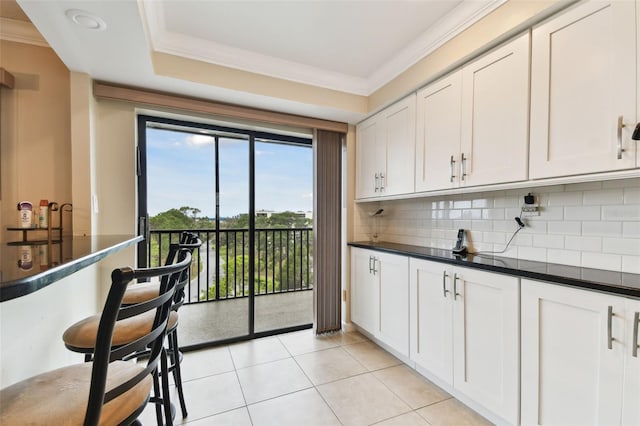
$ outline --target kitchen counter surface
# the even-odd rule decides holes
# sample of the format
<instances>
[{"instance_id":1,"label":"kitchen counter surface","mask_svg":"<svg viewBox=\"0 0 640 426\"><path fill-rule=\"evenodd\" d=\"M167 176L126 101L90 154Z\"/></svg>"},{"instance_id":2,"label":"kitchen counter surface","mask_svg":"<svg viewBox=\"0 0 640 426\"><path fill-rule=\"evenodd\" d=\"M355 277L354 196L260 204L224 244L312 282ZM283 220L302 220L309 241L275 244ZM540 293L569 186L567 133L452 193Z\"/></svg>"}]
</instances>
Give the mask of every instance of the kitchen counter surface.
<instances>
[{"instance_id":1,"label":"kitchen counter surface","mask_svg":"<svg viewBox=\"0 0 640 426\"><path fill-rule=\"evenodd\" d=\"M93 236L63 238L61 242L50 244L34 244L14 245L4 244L0 249L0 303L30 294L95 263L112 254L143 240L141 236L125 235L95 235Z\"/></svg>"},{"instance_id":2,"label":"kitchen counter surface","mask_svg":"<svg viewBox=\"0 0 640 426\"><path fill-rule=\"evenodd\" d=\"M450 250L386 242L350 242L349 246L408 256L415 258L429 260L466 267L474 268L526 278L545 281L568 286L636 298L640 299L640 274L626 273L556 264L487 255L473 255L459 256L452 254Z\"/></svg>"}]
</instances>

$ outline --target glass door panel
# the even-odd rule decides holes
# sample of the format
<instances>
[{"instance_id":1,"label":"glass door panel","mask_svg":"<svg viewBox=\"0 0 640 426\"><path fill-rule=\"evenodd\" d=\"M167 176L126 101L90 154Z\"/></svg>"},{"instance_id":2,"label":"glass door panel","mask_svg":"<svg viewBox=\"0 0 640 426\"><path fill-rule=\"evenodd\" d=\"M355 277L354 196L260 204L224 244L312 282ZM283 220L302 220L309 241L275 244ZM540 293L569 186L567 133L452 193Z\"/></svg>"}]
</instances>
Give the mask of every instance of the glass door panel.
<instances>
[{"instance_id":1,"label":"glass door panel","mask_svg":"<svg viewBox=\"0 0 640 426\"><path fill-rule=\"evenodd\" d=\"M313 231L312 226L313 194L313 154L310 144L287 144L277 141L261 139L255 141L255 206L256 210L255 243L255 333L309 324L313 323L313 278L312 263Z\"/></svg>"}]
</instances>

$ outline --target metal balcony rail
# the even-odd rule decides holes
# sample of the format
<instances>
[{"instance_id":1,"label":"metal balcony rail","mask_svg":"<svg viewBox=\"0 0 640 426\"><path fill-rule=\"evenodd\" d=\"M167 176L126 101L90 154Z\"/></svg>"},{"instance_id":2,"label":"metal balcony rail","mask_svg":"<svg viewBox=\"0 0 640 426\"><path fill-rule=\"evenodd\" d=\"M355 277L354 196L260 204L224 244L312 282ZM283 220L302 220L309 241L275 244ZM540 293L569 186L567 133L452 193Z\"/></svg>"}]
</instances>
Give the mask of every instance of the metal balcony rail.
<instances>
[{"instance_id":1,"label":"metal balcony rail","mask_svg":"<svg viewBox=\"0 0 640 426\"><path fill-rule=\"evenodd\" d=\"M171 230L151 230L148 245L147 265L152 267L160 265L165 257L171 243L178 242L182 231L194 232L202 239L203 245L194 252L190 284L185 288L186 294L185 304L190 304L248 297L249 293L249 229L173 229ZM257 296L287 292L309 290L313 289L313 228L261 228L255 230L254 285L254 294Z\"/></svg>"}]
</instances>

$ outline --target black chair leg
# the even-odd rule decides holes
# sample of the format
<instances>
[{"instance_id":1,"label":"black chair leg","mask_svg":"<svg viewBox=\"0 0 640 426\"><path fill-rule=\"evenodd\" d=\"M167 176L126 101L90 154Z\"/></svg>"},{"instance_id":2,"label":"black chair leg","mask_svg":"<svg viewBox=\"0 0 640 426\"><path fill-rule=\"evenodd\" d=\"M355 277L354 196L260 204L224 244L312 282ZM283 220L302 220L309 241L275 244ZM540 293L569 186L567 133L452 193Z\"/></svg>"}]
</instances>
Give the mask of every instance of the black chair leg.
<instances>
[{"instance_id":1,"label":"black chair leg","mask_svg":"<svg viewBox=\"0 0 640 426\"><path fill-rule=\"evenodd\" d=\"M161 357L161 367L162 389L162 396L165 415L166 425L171 426L173 425L173 417L170 399L169 390L168 368L167 355L166 351L163 347Z\"/></svg>"},{"instance_id":2,"label":"black chair leg","mask_svg":"<svg viewBox=\"0 0 640 426\"><path fill-rule=\"evenodd\" d=\"M153 400L155 407L156 414L157 424L159 426L163 425L162 412L162 407L160 406L160 402L163 401L161 397L160 390L160 385L159 381L157 367L156 370L153 374L153 378L154 396Z\"/></svg>"},{"instance_id":3,"label":"black chair leg","mask_svg":"<svg viewBox=\"0 0 640 426\"><path fill-rule=\"evenodd\" d=\"M173 364L173 370L174 380L178 393L183 418L186 418L188 414L185 401L182 383L180 361L180 354L178 345L177 332L177 328L170 333L169 340L169 345L172 352Z\"/></svg>"}]
</instances>

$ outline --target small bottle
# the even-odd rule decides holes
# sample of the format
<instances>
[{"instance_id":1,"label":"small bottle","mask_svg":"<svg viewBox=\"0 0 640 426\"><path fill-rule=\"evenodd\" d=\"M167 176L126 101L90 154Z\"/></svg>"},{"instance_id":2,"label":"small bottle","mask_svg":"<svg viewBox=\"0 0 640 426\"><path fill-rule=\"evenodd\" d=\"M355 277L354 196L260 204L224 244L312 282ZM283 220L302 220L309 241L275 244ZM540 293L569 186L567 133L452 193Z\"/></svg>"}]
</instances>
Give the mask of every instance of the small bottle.
<instances>
[{"instance_id":1,"label":"small bottle","mask_svg":"<svg viewBox=\"0 0 640 426\"><path fill-rule=\"evenodd\" d=\"M48 200L40 200L39 215L39 227L42 228L47 228L48 226Z\"/></svg>"},{"instance_id":2,"label":"small bottle","mask_svg":"<svg viewBox=\"0 0 640 426\"><path fill-rule=\"evenodd\" d=\"M32 204L28 201L22 201L18 203L19 219L21 228L32 228L32 212L33 208Z\"/></svg>"}]
</instances>

